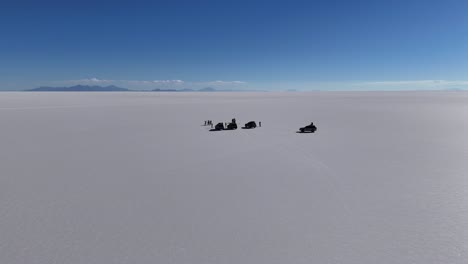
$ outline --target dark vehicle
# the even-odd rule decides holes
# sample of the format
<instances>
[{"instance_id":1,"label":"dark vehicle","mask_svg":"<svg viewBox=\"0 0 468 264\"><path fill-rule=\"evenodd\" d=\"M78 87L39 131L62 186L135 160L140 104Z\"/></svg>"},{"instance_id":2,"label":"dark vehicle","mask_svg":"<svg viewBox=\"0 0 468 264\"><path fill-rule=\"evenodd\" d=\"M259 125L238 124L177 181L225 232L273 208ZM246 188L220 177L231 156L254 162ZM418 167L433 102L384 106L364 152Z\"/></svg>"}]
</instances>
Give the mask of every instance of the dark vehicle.
<instances>
[{"instance_id":1,"label":"dark vehicle","mask_svg":"<svg viewBox=\"0 0 468 264\"><path fill-rule=\"evenodd\" d=\"M257 127L257 125L255 121L251 121L247 123L246 123L244 127L242 128L247 129L252 129Z\"/></svg>"},{"instance_id":2,"label":"dark vehicle","mask_svg":"<svg viewBox=\"0 0 468 264\"><path fill-rule=\"evenodd\" d=\"M306 126L299 129L300 133L314 133L317 129L317 128L313 123L312 121L311 124Z\"/></svg>"},{"instance_id":3,"label":"dark vehicle","mask_svg":"<svg viewBox=\"0 0 468 264\"><path fill-rule=\"evenodd\" d=\"M237 129L236 119L234 118L233 117L232 122L227 125L226 130L233 130Z\"/></svg>"},{"instance_id":4,"label":"dark vehicle","mask_svg":"<svg viewBox=\"0 0 468 264\"><path fill-rule=\"evenodd\" d=\"M235 123L229 123L227 126L226 130L233 130L237 129L237 124Z\"/></svg>"},{"instance_id":5,"label":"dark vehicle","mask_svg":"<svg viewBox=\"0 0 468 264\"><path fill-rule=\"evenodd\" d=\"M213 130L224 130L224 124L221 122L217 124Z\"/></svg>"}]
</instances>

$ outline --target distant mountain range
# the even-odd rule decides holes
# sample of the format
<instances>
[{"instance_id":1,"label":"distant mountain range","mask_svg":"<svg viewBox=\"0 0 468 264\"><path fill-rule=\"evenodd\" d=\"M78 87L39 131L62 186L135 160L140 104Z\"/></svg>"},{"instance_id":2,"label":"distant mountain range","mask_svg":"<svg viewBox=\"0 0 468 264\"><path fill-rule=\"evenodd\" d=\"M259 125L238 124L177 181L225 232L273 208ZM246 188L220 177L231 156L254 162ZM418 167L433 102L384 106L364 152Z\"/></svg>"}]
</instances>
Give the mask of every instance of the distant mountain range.
<instances>
[{"instance_id":1,"label":"distant mountain range","mask_svg":"<svg viewBox=\"0 0 468 264\"><path fill-rule=\"evenodd\" d=\"M64 91L79 92L84 91L82 92L96 91L100 91L104 92L111 91L129 91L129 89L117 87L112 85L103 87L101 86L95 86L75 85L77 86L65 87L42 87L26 90L27 91Z\"/></svg>"},{"instance_id":2,"label":"distant mountain range","mask_svg":"<svg viewBox=\"0 0 468 264\"><path fill-rule=\"evenodd\" d=\"M42 87L30 89L24 91L47 92L108 92L117 91L121 92L126 91L149 91L147 90L132 90L111 85L112 86L95 86L79 85L68 87ZM224 89L220 90L210 87L207 87L199 89L191 89L187 88L183 89L155 89L150 91L157 92L234 92L247 91L249 90L228 90ZM250 90L251 91L255 90Z\"/></svg>"}]
</instances>

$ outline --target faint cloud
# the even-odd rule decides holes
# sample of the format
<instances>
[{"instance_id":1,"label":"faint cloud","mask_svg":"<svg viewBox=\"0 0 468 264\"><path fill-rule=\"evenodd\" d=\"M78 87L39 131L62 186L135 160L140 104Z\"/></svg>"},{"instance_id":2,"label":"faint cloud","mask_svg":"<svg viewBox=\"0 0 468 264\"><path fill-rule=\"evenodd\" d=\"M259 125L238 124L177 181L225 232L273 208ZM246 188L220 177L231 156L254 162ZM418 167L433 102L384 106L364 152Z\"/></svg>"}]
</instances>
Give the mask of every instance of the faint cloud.
<instances>
[{"instance_id":1,"label":"faint cloud","mask_svg":"<svg viewBox=\"0 0 468 264\"><path fill-rule=\"evenodd\" d=\"M238 81L224 81L218 80L211 83L226 85L224 84L236 84L234 85L242 84L246 84L246 82Z\"/></svg>"},{"instance_id":2,"label":"faint cloud","mask_svg":"<svg viewBox=\"0 0 468 264\"><path fill-rule=\"evenodd\" d=\"M68 82L85 83L101 83L112 82L112 80L106 80L95 78L90 78L88 79L72 80L65 81L63 82Z\"/></svg>"},{"instance_id":3,"label":"faint cloud","mask_svg":"<svg viewBox=\"0 0 468 264\"><path fill-rule=\"evenodd\" d=\"M153 83L160 84L160 83L167 84L181 84L185 82L181 80L155 80L151 82Z\"/></svg>"}]
</instances>

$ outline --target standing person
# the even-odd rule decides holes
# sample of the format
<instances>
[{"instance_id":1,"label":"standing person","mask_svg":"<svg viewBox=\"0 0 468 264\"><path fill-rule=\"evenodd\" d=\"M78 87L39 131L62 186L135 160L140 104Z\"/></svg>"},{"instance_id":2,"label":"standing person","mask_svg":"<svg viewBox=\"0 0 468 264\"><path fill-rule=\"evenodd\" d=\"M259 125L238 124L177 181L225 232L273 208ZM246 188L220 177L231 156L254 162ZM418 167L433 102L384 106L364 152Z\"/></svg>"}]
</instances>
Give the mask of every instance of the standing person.
<instances>
[{"instance_id":1,"label":"standing person","mask_svg":"<svg viewBox=\"0 0 468 264\"><path fill-rule=\"evenodd\" d=\"M211 128L213 128L213 124L211 122Z\"/></svg>"},{"instance_id":2,"label":"standing person","mask_svg":"<svg viewBox=\"0 0 468 264\"><path fill-rule=\"evenodd\" d=\"M261 121L259 121L259 127L261 127Z\"/></svg>"},{"instance_id":3,"label":"standing person","mask_svg":"<svg viewBox=\"0 0 468 264\"><path fill-rule=\"evenodd\" d=\"M207 121L205 121L205 127L207 125Z\"/></svg>"}]
</instances>

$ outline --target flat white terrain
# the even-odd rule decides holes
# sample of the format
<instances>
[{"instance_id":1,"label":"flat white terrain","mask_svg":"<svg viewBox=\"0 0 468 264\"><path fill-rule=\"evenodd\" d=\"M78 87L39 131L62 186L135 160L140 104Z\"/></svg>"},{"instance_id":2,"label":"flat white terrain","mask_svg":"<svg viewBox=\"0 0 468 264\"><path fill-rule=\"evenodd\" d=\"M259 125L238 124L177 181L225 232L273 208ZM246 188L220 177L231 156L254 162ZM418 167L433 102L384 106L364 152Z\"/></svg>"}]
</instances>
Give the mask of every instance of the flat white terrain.
<instances>
[{"instance_id":1,"label":"flat white terrain","mask_svg":"<svg viewBox=\"0 0 468 264\"><path fill-rule=\"evenodd\" d=\"M133 263L220 264L401 263L468 263L468 92L357 92L255 93L0 93L0 264L98 264ZM235 117L240 125L252 120L262 121L262 127L252 130L209 132L203 121L226 122ZM315 134L297 134L296 130L312 121L319 127Z\"/></svg>"}]
</instances>

